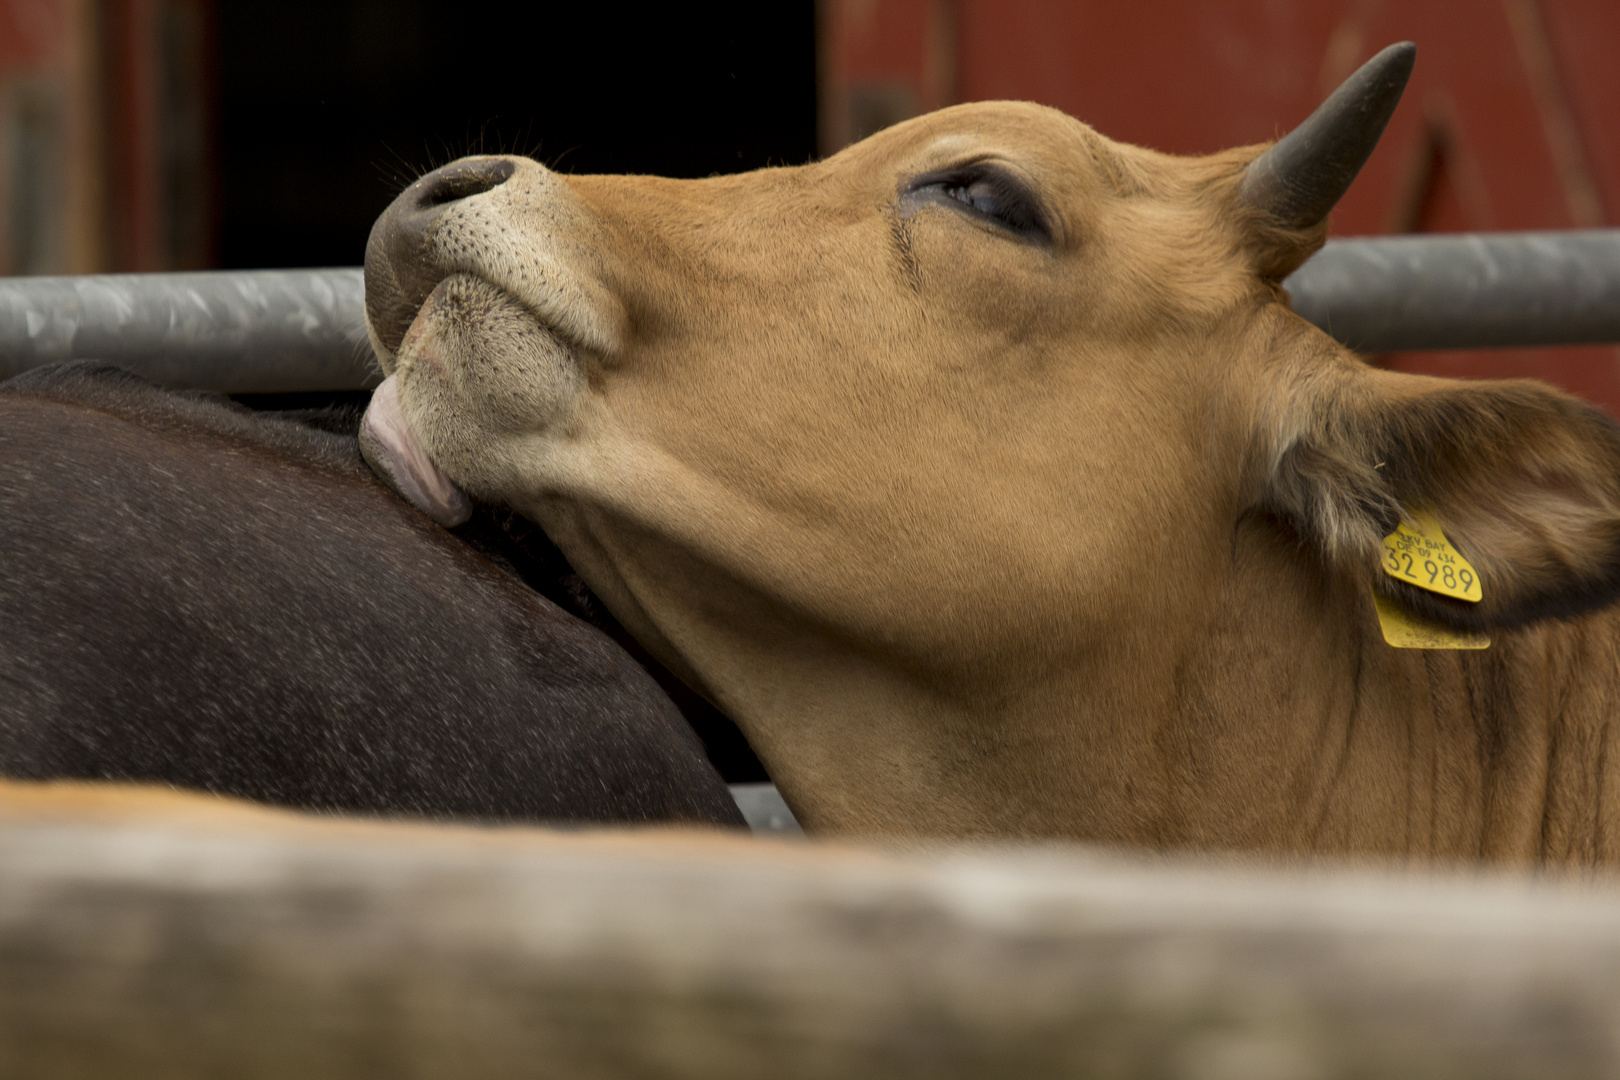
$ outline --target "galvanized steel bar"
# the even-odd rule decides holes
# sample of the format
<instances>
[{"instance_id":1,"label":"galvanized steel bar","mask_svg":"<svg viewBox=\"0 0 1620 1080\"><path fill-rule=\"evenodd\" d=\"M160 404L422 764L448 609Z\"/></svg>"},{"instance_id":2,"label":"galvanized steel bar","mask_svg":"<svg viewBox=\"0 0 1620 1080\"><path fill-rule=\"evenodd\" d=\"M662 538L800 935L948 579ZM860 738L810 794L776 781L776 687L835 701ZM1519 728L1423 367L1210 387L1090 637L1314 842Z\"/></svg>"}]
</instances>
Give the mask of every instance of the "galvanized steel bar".
<instances>
[{"instance_id":1,"label":"galvanized steel bar","mask_svg":"<svg viewBox=\"0 0 1620 1080\"><path fill-rule=\"evenodd\" d=\"M163 384L238 393L359 389L375 385L379 377L364 332L362 274L358 268L330 269L0 278L0 379L57 359L92 358L117 362ZM1299 313L1350 346L1370 352L1620 342L1620 229L1553 232L1407 236L1333 241L1284 282Z\"/></svg>"},{"instance_id":2,"label":"galvanized steel bar","mask_svg":"<svg viewBox=\"0 0 1620 1080\"><path fill-rule=\"evenodd\" d=\"M381 380L364 331L363 278L359 268L102 275L0 279L0 379L49 362L75 358L108 360L129 368L161 384L236 393L359 389Z\"/></svg>"},{"instance_id":3,"label":"galvanized steel bar","mask_svg":"<svg viewBox=\"0 0 1620 1080\"><path fill-rule=\"evenodd\" d=\"M1620 342L1620 229L1409 236L1333 241L1284 282L1300 314L1353 348L1368 352Z\"/></svg>"}]
</instances>

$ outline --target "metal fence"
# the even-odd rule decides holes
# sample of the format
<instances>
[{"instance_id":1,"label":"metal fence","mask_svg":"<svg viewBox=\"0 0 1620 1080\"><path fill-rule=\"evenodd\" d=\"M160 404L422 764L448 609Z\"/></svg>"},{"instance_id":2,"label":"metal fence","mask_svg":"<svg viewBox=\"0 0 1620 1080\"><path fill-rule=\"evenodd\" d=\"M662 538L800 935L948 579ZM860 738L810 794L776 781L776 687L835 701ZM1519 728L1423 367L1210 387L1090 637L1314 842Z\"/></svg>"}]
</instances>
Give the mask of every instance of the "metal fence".
<instances>
[{"instance_id":1,"label":"metal fence","mask_svg":"<svg viewBox=\"0 0 1620 1080\"><path fill-rule=\"evenodd\" d=\"M358 268L0 278L0 379L57 359L87 358L114 361L163 384L238 393L364 389L379 378L365 335L362 274ZM1410 236L1333 241L1284 282L1300 314L1347 344L1367 352L1620 342L1620 229L1554 232Z\"/></svg>"}]
</instances>

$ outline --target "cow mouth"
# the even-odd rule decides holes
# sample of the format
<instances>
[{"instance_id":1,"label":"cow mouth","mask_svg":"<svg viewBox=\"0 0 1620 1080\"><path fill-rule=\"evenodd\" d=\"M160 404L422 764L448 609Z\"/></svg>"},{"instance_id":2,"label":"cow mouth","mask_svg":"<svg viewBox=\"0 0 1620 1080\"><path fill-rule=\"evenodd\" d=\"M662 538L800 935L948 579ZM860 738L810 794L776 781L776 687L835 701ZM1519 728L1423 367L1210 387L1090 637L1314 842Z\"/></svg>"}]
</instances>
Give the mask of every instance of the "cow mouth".
<instances>
[{"instance_id":1,"label":"cow mouth","mask_svg":"<svg viewBox=\"0 0 1620 1080\"><path fill-rule=\"evenodd\" d=\"M448 528L463 524L471 515L471 502L466 494L433 460L405 418L400 399L397 373L388 377L374 392L361 424L359 439L362 456L380 479L413 506L440 525Z\"/></svg>"},{"instance_id":2,"label":"cow mouth","mask_svg":"<svg viewBox=\"0 0 1620 1080\"><path fill-rule=\"evenodd\" d=\"M586 386L576 347L510 292L474 274L454 273L440 280L421 305L386 366L390 374L376 393L362 430L362 450L374 471L395 491L435 521L448 526L465 521L470 507L462 486L471 491L504 490L500 482L491 480L491 470L499 471L512 442L557 432Z\"/></svg>"},{"instance_id":3,"label":"cow mouth","mask_svg":"<svg viewBox=\"0 0 1620 1080\"><path fill-rule=\"evenodd\" d=\"M361 454L380 480L429 518L447 528L464 523L471 515L471 502L465 493L435 462L405 416L400 391L401 377L414 361L436 364L430 343L424 350L425 329L433 316L434 299L445 289L442 280L416 301L413 310L396 303L386 320L378 318L379 311L368 311L368 322L379 357L390 374L375 390L362 421L359 437ZM401 327L399 314L406 311L410 314ZM368 299L376 293L368 286Z\"/></svg>"}]
</instances>

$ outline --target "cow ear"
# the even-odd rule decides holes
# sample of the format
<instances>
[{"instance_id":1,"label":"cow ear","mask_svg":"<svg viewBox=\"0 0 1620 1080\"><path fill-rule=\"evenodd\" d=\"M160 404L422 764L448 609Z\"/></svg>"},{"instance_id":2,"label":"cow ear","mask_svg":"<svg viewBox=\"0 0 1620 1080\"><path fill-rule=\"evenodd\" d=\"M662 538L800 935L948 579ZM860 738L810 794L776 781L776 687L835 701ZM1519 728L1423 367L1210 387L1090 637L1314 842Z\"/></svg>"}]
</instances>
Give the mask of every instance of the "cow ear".
<instances>
[{"instance_id":1,"label":"cow ear","mask_svg":"<svg viewBox=\"0 0 1620 1080\"><path fill-rule=\"evenodd\" d=\"M1266 486L1268 504L1319 546L1331 562L1372 580L1373 587L1420 614L1457 629L1480 630L1581 613L1620 597L1620 427L1597 410L1549 387L1532 381L1468 382L1425 378L1356 366L1335 386L1300 395L1270 457ZM1484 598L1473 604L1414 587L1381 572L1382 538L1415 512L1431 514L1458 552L1477 569Z\"/></svg>"}]
</instances>

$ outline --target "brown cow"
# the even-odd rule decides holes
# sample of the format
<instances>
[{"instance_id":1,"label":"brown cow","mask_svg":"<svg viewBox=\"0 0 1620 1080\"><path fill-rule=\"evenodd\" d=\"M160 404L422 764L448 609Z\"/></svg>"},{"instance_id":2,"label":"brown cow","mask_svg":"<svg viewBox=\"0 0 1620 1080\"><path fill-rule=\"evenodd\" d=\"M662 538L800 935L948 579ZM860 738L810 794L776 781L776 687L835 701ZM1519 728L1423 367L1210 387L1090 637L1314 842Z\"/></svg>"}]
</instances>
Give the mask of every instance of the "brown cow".
<instances>
[{"instance_id":1,"label":"brown cow","mask_svg":"<svg viewBox=\"0 0 1620 1080\"><path fill-rule=\"evenodd\" d=\"M1604 605L1620 591L1620 435L1610 420L1540 383L1462 383L1372 369L1293 313L1276 283L1323 242L1326 215L1382 132L1413 61L1409 44L1385 51L1278 145L1183 159L1116 143L1052 109L1010 102L957 106L895 126L820 163L696 181L556 174L525 158L471 158L418 180L377 223L366 258L368 318L390 385L370 419L371 458L438 514L437 470L477 496L506 501L542 524L608 605L654 653L738 720L802 821L820 832L1079 837L1108 843L1607 862L1620 853L1620 764L1609 755L1620 633ZM1485 598L1477 606L1400 584L1379 572L1382 536L1426 508L1478 570ZM1453 627L1489 630L1495 644L1483 652L1394 650L1383 641L1370 592Z\"/></svg>"}]
</instances>

